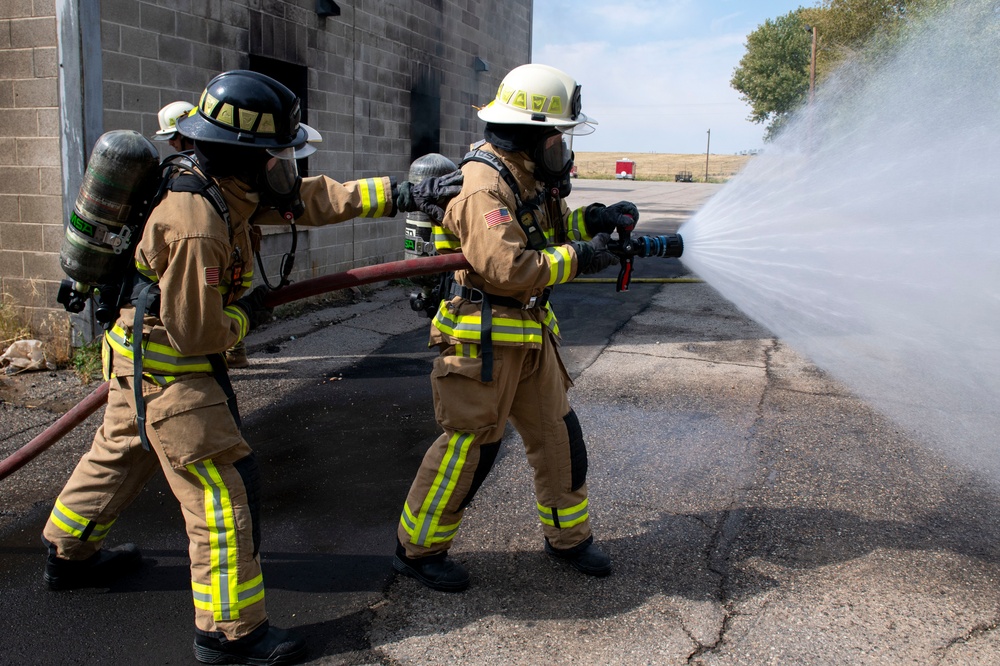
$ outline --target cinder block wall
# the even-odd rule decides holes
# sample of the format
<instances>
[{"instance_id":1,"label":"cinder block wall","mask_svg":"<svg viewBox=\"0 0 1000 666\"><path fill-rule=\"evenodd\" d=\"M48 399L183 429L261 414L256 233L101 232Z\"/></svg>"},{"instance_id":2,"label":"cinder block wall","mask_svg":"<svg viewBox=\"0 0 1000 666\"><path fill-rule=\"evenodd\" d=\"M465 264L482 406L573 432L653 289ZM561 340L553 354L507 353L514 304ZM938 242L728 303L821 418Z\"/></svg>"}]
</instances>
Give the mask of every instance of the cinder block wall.
<instances>
[{"instance_id":1,"label":"cinder block wall","mask_svg":"<svg viewBox=\"0 0 1000 666\"><path fill-rule=\"evenodd\" d=\"M57 82L56 22L54 0L0 0L0 297L7 306L13 307L38 335L49 335L53 328L65 329L65 316L54 309L56 289L62 276L57 256L62 235L62 210L60 138Z\"/></svg>"},{"instance_id":2,"label":"cinder block wall","mask_svg":"<svg viewBox=\"0 0 1000 666\"><path fill-rule=\"evenodd\" d=\"M211 76L228 69L250 67L250 54L308 67L307 122L321 132L325 141L309 162L310 175L324 174L341 182L380 174L405 179L410 164L411 90L418 81L439 81L441 96L441 152L457 162L483 129L472 108L489 102L506 71L530 60L532 0L352 0L339 3L343 15L322 19L315 14L315 0L203 0L186 2L101 0L105 128L131 128L150 136L157 128L155 113L165 103L179 99L195 102ZM300 230L293 279L303 279L401 258L404 215L391 219L350 221L326 228ZM262 251L267 272L274 282L281 256L291 245L285 228L266 229ZM476 72L473 62L477 56L489 63L489 72Z\"/></svg>"},{"instance_id":3,"label":"cinder block wall","mask_svg":"<svg viewBox=\"0 0 1000 666\"><path fill-rule=\"evenodd\" d=\"M456 163L482 132L473 107L489 102L505 72L530 60L532 0L342 0L342 16L322 19L315 14L315 0L100 0L103 130L134 129L149 137L157 130L156 110L178 98L195 103L209 78L224 70L249 67L253 55L307 68L307 121L324 135L321 150L309 159L309 171L343 181L379 174L405 179L411 158L411 91L420 86L440 93L440 151ZM62 275L57 259L63 226L59 138L55 0L0 0L0 287L37 327L64 314L54 299ZM350 221L329 227L299 231L295 280L402 258L403 215L394 219ZM268 275L276 276L281 255L289 249L289 233L277 228L265 236L263 250ZM476 57L488 63L489 71L476 71Z\"/></svg>"}]
</instances>

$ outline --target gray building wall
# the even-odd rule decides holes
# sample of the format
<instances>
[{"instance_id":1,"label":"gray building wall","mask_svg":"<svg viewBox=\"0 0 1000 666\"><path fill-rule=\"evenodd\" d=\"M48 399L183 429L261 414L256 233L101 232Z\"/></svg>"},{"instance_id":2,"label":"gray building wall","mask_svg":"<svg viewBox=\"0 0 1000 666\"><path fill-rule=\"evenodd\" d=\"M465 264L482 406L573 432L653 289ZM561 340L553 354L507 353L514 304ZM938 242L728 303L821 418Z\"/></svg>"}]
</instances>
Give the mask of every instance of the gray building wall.
<instances>
[{"instance_id":1,"label":"gray building wall","mask_svg":"<svg viewBox=\"0 0 1000 666\"><path fill-rule=\"evenodd\" d=\"M530 61L532 0L338 0L341 16L322 18L315 13L316 0L100 0L99 19L76 16L93 7L93 0L0 0L0 290L6 303L14 303L39 332L49 320L63 316L54 296L62 275L57 259L65 215L77 193L80 168L98 134L76 126L137 130L150 137L158 128L155 112L168 102L181 99L195 103L209 78L226 69L276 67L276 75L302 75L306 119L325 139L308 163L309 175L325 174L339 181L388 174L404 180L414 153L413 132L426 134L427 116L440 141L438 151L457 162L482 132L473 107L488 103L507 70ZM394 219L353 221L324 228L299 231L295 280L402 258L403 215ZM264 237L265 266L273 281L281 254L288 250L290 239L286 230L275 229ZM60 62L83 68L78 99L70 93L60 109L58 71ZM73 29L82 36L79 44L71 44ZM93 85L96 71L101 79L100 91Z\"/></svg>"}]
</instances>

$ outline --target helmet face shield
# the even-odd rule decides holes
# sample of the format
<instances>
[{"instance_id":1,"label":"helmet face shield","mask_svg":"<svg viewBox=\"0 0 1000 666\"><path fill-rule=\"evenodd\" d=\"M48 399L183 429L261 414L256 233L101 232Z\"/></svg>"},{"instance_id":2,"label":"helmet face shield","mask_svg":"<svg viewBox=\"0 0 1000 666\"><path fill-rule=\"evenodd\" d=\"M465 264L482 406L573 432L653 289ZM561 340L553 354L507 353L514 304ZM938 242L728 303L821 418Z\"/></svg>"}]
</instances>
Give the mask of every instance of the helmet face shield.
<instances>
[{"instance_id":1,"label":"helmet face shield","mask_svg":"<svg viewBox=\"0 0 1000 666\"><path fill-rule=\"evenodd\" d=\"M288 196L294 193L300 181L294 148L270 149L267 151L271 156L265 164L265 176L267 188L270 192L280 197Z\"/></svg>"},{"instance_id":2,"label":"helmet face shield","mask_svg":"<svg viewBox=\"0 0 1000 666\"><path fill-rule=\"evenodd\" d=\"M558 132L550 135L542 140L540 155L541 166L544 172L555 175L560 175L568 169L573 159L572 144L574 135Z\"/></svg>"}]
</instances>

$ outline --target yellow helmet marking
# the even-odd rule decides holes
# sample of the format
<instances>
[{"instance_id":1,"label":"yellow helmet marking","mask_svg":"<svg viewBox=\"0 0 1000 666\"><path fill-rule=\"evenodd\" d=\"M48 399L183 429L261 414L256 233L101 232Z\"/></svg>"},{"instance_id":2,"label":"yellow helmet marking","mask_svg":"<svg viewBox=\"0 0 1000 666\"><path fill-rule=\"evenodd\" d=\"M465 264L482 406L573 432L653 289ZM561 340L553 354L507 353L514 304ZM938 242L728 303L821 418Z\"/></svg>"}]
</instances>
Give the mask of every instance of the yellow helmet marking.
<instances>
[{"instance_id":1,"label":"yellow helmet marking","mask_svg":"<svg viewBox=\"0 0 1000 666\"><path fill-rule=\"evenodd\" d=\"M523 91L516 91L513 96L511 100L510 105L518 108L527 110L527 94Z\"/></svg>"},{"instance_id":2,"label":"yellow helmet marking","mask_svg":"<svg viewBox=\"0 0 1000 666\"><path fill-rule=\"evenodd\" d=\"M266 113L262 115L257 131L259 133L268 133L272 134L276 132L275 122L272 114Z\"/></svg>"},{"instance_id":3,"label":"yellow helmet marking","mask_svg":"<svg viewBox=\"0 0 1000 666\"><path fill-rule=\"evenodd\" d=\"M543 112L545 108L545 104L547 100L547 97L543 95L531 95L531 101L532 111L539 113Z\"/></svg>"},{"instance_id":4,"label":"yellow helmet marking","mask_svg":"<svg viewBox=\"0 0 1000 666\"><path fill-rule=\"evenodd\" d=\"M563 113L563 105L560 96L556 95L551 98L548 111L549 114L560 115Z\"/></svg>"},{"instance_id":5,"label":"yellow helmet marking","mask_svg":"<svg viewBox=\"0 0 1000 666\"><path fill-rule=\"evenodd\" d=\"M212 113L219 101L206 91L202 94L201 106L205 114L211 117Z\"/></svg>"},{"instance_id":6,"label":"yellow helmet marking","mask_svg":"<svg viewBox=\"0 0 1000 666\"><path fill-rule=\"evenodd\" d=\"M497 97L502 103L508 103L511 97L515 90L511 88L505 88L502 84L498 92Z\"/></svg>"},{"instance_id":7,"label":"yellow helmet marking","mask_svg":"<svg viewBox=\"0 0 1000 666\"><path fill-rule=\"evenodd\" d=\"M234 126L234 106L228 103L223 103L221 108L216 118L220 122L230 126Z\"/></svg>"},{"instance_id":8,"label":"yellow helmet marking","mask_svg":"<svg viewBox=\"0 0 1000 666\"><path fill-rule=\"evenodd\" d=\"M251 110L239 109L239 117L240 129L247 130L252 130L255 122L260 114L257 112Z\"/></svg>"}]
</instances>

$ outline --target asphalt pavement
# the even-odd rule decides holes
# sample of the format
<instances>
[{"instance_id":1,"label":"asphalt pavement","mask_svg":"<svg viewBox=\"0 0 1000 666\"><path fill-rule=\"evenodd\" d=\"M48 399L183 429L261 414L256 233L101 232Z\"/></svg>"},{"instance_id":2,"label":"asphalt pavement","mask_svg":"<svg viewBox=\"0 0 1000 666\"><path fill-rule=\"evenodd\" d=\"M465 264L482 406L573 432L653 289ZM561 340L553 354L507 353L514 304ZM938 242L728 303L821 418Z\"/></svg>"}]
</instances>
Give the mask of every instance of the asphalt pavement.
<instances>
[{"instance_id":1,"label":"asphalt pavement","mask_svg":"<svg viewBox=\"0 0 1000 666\"><path fill-rule=\"evenodd\" d=\"M303 632L314 664L998 664L1000 492L983 478L931 453L703 284L668 281L688 274L677 260L637 260L632 290L616 294L610 269L605 283L569 284L556 290L553 301L564 335L562 354L576 385L569 394L588 443L591 514L596 538L615 560L611 577L593 580L543 555L530 474L518 434L510 428L496 466L469 509L451 552L471 570L472 584L464 594L437 593L391 573L390 561L401 504L425 449L436 436L428 374L433 354L426 346L428 320L409 310L406 287L393 285L320 304L250 335L251 368L232 372L249 440L259 455L264 483L264 574L272 623ZM39 538L49 507L96 428L98 415L0 485L0 664L191 664L192 615L186 539L178 506L161 478L155 478L116 524L108 543L135 541L148 557L144 569L106 590L52 593L41 582L44 554ZM24 444L89 389L62 372L0 381L0 456ZM577 180L571 202L635 200L641 212L637 234L671 233L720 187L700 184Z\"/></svg>"}]
</instances>

